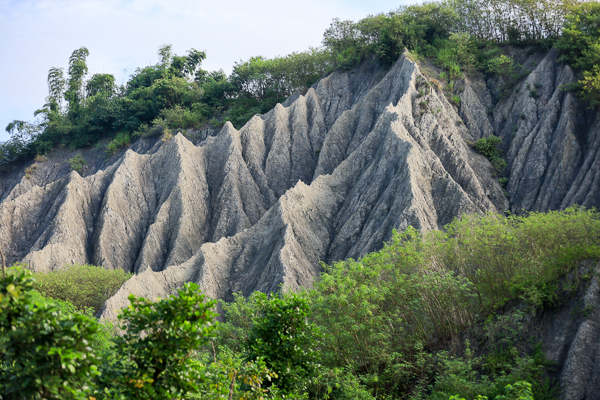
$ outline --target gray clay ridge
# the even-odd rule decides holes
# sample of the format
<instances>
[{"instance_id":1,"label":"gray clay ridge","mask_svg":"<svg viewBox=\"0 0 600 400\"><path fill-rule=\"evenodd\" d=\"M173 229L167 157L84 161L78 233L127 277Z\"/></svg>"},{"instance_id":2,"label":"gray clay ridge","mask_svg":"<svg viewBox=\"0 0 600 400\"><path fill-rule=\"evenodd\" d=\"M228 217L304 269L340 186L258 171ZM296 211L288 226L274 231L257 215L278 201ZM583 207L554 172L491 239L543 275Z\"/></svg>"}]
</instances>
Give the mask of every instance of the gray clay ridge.
<instances>
[{"instance_id":1,"label":"gray clay ridge","mask_svg":"<svg viewBox=\"0 0 600 400\"><path fill-rule=\"evenodd\" d=\"M9 262L23 261L39 272L56 269L68 263L89 263L136 273L105 306L101 316L112 319L125 304L130 293L151 298L168 295L188 281L196 281L209 296L229 300L234 292L275 291L282 283L287 290L310 285L319 271L319 263L358 257L380 248L396 229L401 230L410 225L423 230L437 229L464 213L562 209L573 204L600 206L600 119L586 111L573 95L559 89L576 78L568 66L558 64L554 51L530 60L531 73L519 84L524 88L496 102L493 85L480 79L464 80L459 107L450 103L444 94L403 54L389 71L368 63L350 72L336 72L320 80L303 95L297 94L264 115L256 115L239 131L228 123L219 132L205 132L197 144L179 134L167 142L143 140L108 162L91 158L83 177L55 159L37 163L38 168L32 177L25 177L21 167L0 177L0 235ZM472 150L467 143L492 134L502 136L509 165L506 191L500 186L489 161ZM532 97L525 88L535 85L540 95Z\"/></svg>"},{"instance_id":2,"label":"gray clay ridge","mask_svg":"<svg viewBox=\"0 0 600 400\"><path fill-rule=\"evenodd\" d=\"M136 272L102 309L102 318L115 318L130 293L149 298L166 297L187 282L197 282L208 296L229 300L235 292L276 291L282 283L285 291L310 286L319 272L319 263L358 257L380 248L396 229L401 230L410 225L423 230L439 229L462 213L545 211L576 205L600 207L600 119L597 110L588 110L560 86L576 80L571 68L558 63L555 51L523 60L530 72L510 95L500 98L501 81L477 79L461 80L460 105L450 104L443 93L404 55L387 71L368 63L350 72L336 72L320 80L303 95L297 94L264 115L256 115L238 131L228 123L219 132L203 131L197 144L180 134L168 141L144 139L108 161L88 150L83 175L69 170L66 150L57 149L46 161L13 166L0 172L0 238L9 263L23 261L38 271L54 270L68 263L88 263ZM547 355L557 363L563 399L600 399L598 283L595 275L583 299L596 310L582 320L565 315L539 322ZM500 186L488 160L473 151L467 143L495 134L503 139L509 180L505 189ZM35 167L35 173L25 177L25 167Z\"/></svg>"}]
</instances>

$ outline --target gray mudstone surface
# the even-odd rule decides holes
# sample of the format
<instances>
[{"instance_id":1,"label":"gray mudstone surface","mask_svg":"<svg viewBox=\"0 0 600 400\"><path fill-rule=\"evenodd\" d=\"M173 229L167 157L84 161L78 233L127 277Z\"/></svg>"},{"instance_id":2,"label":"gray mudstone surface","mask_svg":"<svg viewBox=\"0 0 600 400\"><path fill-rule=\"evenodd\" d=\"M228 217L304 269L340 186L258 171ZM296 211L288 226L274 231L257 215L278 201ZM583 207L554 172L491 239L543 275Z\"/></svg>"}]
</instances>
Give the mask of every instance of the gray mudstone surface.
<instances>
[{"instance_id":1,"label":"gray mudstone surface","mask_svg":"<svg viewBox=\"0 0 600 400\"><path fill-rule=\"evenodd\" d=\"M530 332L543 346L546 358L555 363L554 377L558 380L560 391L560 398L568 400L600 400L600 280L600 264L588 261L580 263L578 270L571 272L567 278L567 285L580 287L579 293L571 298L562 305L537 316L531 320Z\"/></svg>"},{"instance_id":2,"label":"gray mudstone surface","mask_svg":"<svg viewBox=\"0 0 600 400\"><path fill-rule=\"evenodd\" d=\"M51 158L35 163L39 167L27 178L17 170L1 179L0 232L9 262L24 261L37 271L53 270L69 263L90 263L137 273L106 305L103 316L113 317L131 293L152 297L167 295L187 281L197 281L211 297L230 299L233 292L272 291L282 283L289 289L310 286L319 269L319 261L329 262L350 257L357 258L381 247L394 230L412 226L427 230L440 228L462 213L502 212L510 207L486 159L469 149L467 128L456 124L460 117L441 92L432 89L416 64L402 56L388 72L371 63L351 72L334 73L319 81L303 95L297 94L265 115L256 115L239 131L227 123L220 132L203 133L197 145L179 133L168 142L146 140L109 161L95 160L91 151L83 175L70 171L66 162Z\"/></svg>"},{"instance_id":3,"label":"gray mudstone surface","mask_svg":"<svg viewBox=\"0 0 600 400\"><path fill-rule=\"evenodd\" d=\"M131 293L150 298L165 297L187 282L197 282L210 297L229 300L235 292L274 291L283 283L285 291L310 286L319 272L319 263L360 257L381 247L395 229L401 230L410 225L423 230L439 229L462 213L542 211L565 208L571 205L600 206L600 119L597 111L586 110L571 93L560 90L561 85L575 81L574 72L552 52L523 58L522 64L531 70L510 94L499 99L500 83L477 76L460 82L460 106L451 104L441 90L404 53L388 71L369 62L350 72L335 72L317 82L304 95L297 93L265 115L256 115L238 131L229 122L219 131L203 130L190 140L180 133L168 141L144 139L108 159L92 149L81 151L87 162L81 174L70 170L67 160L75 154L59 148L45 160L16 164L0 169L0 237L8 262L23 261L37 271L55 270L68 263L89 263L136 272L103 307L102 318L114 318ZM488 160L472 150L467 143L494 134L503 138L508 164L508 184L504 192ZM589 351L573 350L573 363L565 362L565 376L577 375L581 357L590 357ZM593 334L581 336L582 349L599 345ZM565 398L595 398L592 394L574 395L565 388ZM595 319L580 330L594 332L600 319ZM598 381L597 360L592 358L593 372L589 379ZM34 166L28 178L24 171Z\"/></svg>"}]
</instances>

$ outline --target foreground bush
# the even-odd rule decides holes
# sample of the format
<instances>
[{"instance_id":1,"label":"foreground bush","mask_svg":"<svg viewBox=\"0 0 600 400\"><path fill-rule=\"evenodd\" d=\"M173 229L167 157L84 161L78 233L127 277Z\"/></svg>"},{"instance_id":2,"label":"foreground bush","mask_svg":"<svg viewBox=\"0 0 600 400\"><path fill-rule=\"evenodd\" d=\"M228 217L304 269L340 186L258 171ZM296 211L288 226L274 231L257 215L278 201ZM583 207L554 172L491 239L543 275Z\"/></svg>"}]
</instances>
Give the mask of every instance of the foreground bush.
<instances>
[{"instance_id":1,"label":"foreground bush","mask_svg":"<svg viewBox=\"0 0 600 400\"><path fill-rule=\"evenodd\" d=\"M530 355L514 345L522 336L524 313L493 317L508 303L517 300L527 304L531 312L556 304L558 291L557 280L584 259L600 259L600 214L593 210L571 208L563 211L504 217L496 214L463 216L446 226L445 230L422 233L410 227L401 233L396 232L382 250L372 253L357 261L347 260L324 266L325 271L312 289L303 293L310 305L306 318L325 334L298 348L318 348L320 366L307 384L311 398L349 399L404 398L445 400L455 395L465 398L475 398L480 395L493 399L512 399L516 388L527 394L525 381L530 383L536 398L552 398L553 388L544 378L545 361L542 353ZM217 351L244 351L239 344L251 336L264 306L255 293L247 299L237 295L234 302L224 306L226 321L216 342ZM476 356L471 351L463 352L462 333L476 326L478 339L486 343L486 353Z\"/></svg>"},{"instance_id":2,"label":"foreground bush","mask_svg":"<svg viewBox=\"0 0 600 400\"><path fill-rule=\"evenodd\" d=\"M306 393L308 384L316 373L318 364L318 355L314 347L317 338L316 327L307 321L310 314L308 301L292 293L285 296L272 296L268 298L264 293L255 293L257 309L245 346L245 353L250 361L264 360L267 367L279 376L273 380L282 391L290 393Z\"/></svg>"},{"instance_id":3,"label":"foreground bush","mask_svg":"<svg viewBox=\"0 0 600 400\"><path fill-rule=\"evenodd\" d=\"M75 265L65 266L64 268L46 273L35 273L35 289L53 298L67 301L71 303L80 310L91 308L94 314L100 310L106 300L114 294L131 275L121 270L108 270L100 266L86 265Z\"/></svg>"},{"instance_id":4,"label":"foreground bush","mask_svg":"<svg viewBox=\"0 0 600 400\"><path fill-rule=\"evenodd\" d=\"M276 387L267 388L264 383L278 376L266 367L261 356L253 362L246 362L234 354L209 361L198 359L197 351L210 340L217 326L213 321L215 314L211 311L215 301L205 301L196 284L187 284L174 296L154 302L130 295L131 306L123 310L119 317L123 323L121 335L111 336L107 328L92 317L79 311L70 303L45 297L34 290L35 279L29 271L15 266L0 282L0 397L7 400L28 399L86 399L150 399L155 400L183 398L256 400L261 399L281 399Z\"/></svg>"},{"instance_id":5,"label":"foreground bush","mask_svg":"<svg viewBox=\"0 0 600 400\"><path fill-rule=\"evenodd\" d=\"M34 280L28 271L17 268L10 270L6 277L0 279L0 352L2 363L0 367L0 391L5 399L87 399L86 392L98 373L99 357L91 347L96 341L99 325L93 318L77 312L71 313L53 301L45 299L33 290Z\"/></svg>"},{"instance_id":6,"label":"foreground bush","mask_svg":"<svg viewBox=\"0 0 600 400\"><path fill-rule=\"evenodd\" d=\"M196 284L188 283L172 297L155 302L129 295L131 305L120 312L119 319L123 322L124 335L116 337L114 351L120 356L119 365L125 366L113 381L104 382L112 387L116 385L125 398L136 399L180 398L188 393L198 392L199 375L195 371L192 361L193 352L208 342L216 327L213 321L216 314L211 310L217 302L206 300ZM119 368L108 368L112 371Z\"/></svg>"}]
</instances>

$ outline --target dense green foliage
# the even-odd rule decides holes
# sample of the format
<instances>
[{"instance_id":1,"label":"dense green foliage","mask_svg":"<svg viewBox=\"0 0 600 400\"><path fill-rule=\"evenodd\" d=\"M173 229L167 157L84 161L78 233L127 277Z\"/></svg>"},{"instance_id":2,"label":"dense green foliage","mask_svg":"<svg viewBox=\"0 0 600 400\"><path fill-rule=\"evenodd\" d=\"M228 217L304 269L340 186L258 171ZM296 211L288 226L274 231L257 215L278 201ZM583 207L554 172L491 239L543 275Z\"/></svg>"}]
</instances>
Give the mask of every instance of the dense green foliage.
<instances>
[{"instance_id":1,"label":"dense green foliage","mask_svg":"<svg viewBox=\"0 0 600 400\"><path fill-rule=\"evenodd\" d=\"M444 365L437 365L430 352L444 348L455 342L465 328L482 319L513 299L524 299L535 309L556 301L556 291L552 282L575 266L577 260L600 257L600 216L596 212L571 209L566 211L506 218L495 215L467 216L448 225L445 230L422 234L410 228L401 234L395 233L393 239L381 251L371 254L359 261L347 260L328 267L310 295L313 306L313 317L318 326L329 335L322 345L323 362L331 367L350 368L365 379L372 392L382 391L400 394L420 389L420 381L426 380L432 369L444 370Z\"/></svg>"},{"instance_id":2,"label":"dense green foliage","mask_svg":"<svg viewBox=\"0 0 600 400\"><path fill-rule=\"evenodd\" d=\"M393 12L371 16L357 22L335 20L324 35L324 45L332 50L341 68L350 68L366 57L374 55L387 64L393 63L403 49L430 57L451 74L457 76L461 69L486 68L487 63L503 56L496 53L497 45L501 44L550 46L560 36L564 19L572 10L568 0L467 0L448 0L403 7Z\"/></svg>"},{"instance_id":3,"label":"dense green foliage","mask_svg":"<svg viewBox=\"0 0 600 400\"><path fill-rule=\"evenodd\" d=\"M581 78L575 87L584 99L588 100L592 105L596 105L600 104L600 4L596 2L586 2L574 6L574 12L568 16L562 36L558 42L558 48L563 52L562 59L581 71Z\"/></svg>"},{"instance_id":4,"label":"dense green foliage","mask_svg":"<svg viewBox=\"0 0 600 400\"><path fill-rule=\"evenodd\" d=\"M317 336L314 325L310 325L306 322L309 315L309 306L306 300L292 293L285 297L273 296L269 299L264 293L256 293L255 297L257 313L254 317L245 346L248 359L253 361L263 359L268 367L279 376L273 381L281 389L287 392L304 392L307 388L307 384L315 374L317 370L317 352L312 346Z\"/></svg>"},{"instance_id":5,"label":"dense green foliage","mask_svg":"<svg viewBox=\"0 0 600 400\"><path fill-rule=\"evenodd\" d=\"M133 296L120 316L122 335L108 336L111 331L69 304L46 298L33 290L36 284L30 274L15 267L0 283L0 384L6 399L32 398L159 399L371 399L398 398L443 400L451 399L556 399L556 389L545 373L548 366L540 346L531 343L525 327L530 315L559 302L558 281L584 259L600 259L600 213L573 207L565 211L504 217L498 215L464 216L440 230L422 234L411 228L395 234L383 249L357 261L348 260L329 265L311 290L269 296L257 292L246 298L238 294L232 303L221 303L225 323L213 323L215 301L207 301L194 284L187 284L173 296L153 302ZM518 301L530 307L506 307Z\"/></svg>"},{"instance_id":6,"label":"dense green foliage","mask_svg":"<svg viewBox=\"0 0 600 400\"><path fill-rule=\"evenodd\" d=\"M113 379L103 382L107 385L114 386L117 381L122 393L127 399L146 399L179 398L185 394L198 391L198 377L194 372L191 356L193 352L209 340L216 326L212 321L216 314L210 309L215 305L215 301L205 301L205 296L199 293L197 284L189 283L179 290L176 296L155 302L133 296L129 297L131 304L128 308L123 309L119 317L126 329L123 335L115 337L115 352L126 359L125 365L120 365L116 368L110 368L112 375L118 375Z\"/></svg>"},{"instance_id":7,"label":"dense green foliage","mask_svg":"<svg viewBox=\"0 0 600 400\"><path fill-rule=\"evenodd\" d=\"M18 266L14 266L0 282L0 397L7 400L18 399L167 399L184 398L257 400L288 398L279 396L277 388L267 388L262 384L278 376L267 368L261 356L249 363L234 354L208 360L204 359L198 350L209 341L218 325L212 321L216 314L210 309L215 305L215 301L205 301L196 284L187 284L170 298L153 302L130 295L131 305L120 314L122 334L118 335L110 324L101 324L91 316L91 309L81 311L67 301L57 300L45 296L34 290L38 274L34 275Z\"/></svg>"},{"instance_id":8,"label":"dense green foliage","mask_svg":"<svg viewBox=\"0 0 600 400\"><path fill-rule=\"evenodd\" d=\"M444 229L423 234L411 228L402 233L395 233L392 239L381 251L370 254L359 261L346 260L327 267L313 289L303 293L310 305L309 319L324 335L314 337L321 365L311 382L307 382L310 398L361 399L409 397L413 398L448 399L452 394L471 399L480 395L498 399L511 398L517 388L523 396L530 390L539 398L552 398L554 390L544 376L545 360L538 347L533 353L517 345L518 340L529 343L523 332L526 315L521 312L495 316L508 302L521 301L529 305L531 314L558 303L556 280L576 266L578 260L600 258L600 214L594 211L574 208L565 211L505 217L491 214L480 216L464 216ZM262 303L255 293L247 299L237 295L234 302L222 305L226 319L216 340L217 351L244 352L244 345L254 328L254 316L262 313ZM474 339L485 345L476 354L460 343L464 330L478 326Z\"/></svg>"},{"instance_id":9,"label":"dense green foliage","mask_svg":"<svg viewBox=\"0 0 600 400\"><path fill-rule=\"evenodd\" d=\"M34 286L36 290L55 299L66 301L73 305L80 310L91 309L93 313L97 313L103 305L106 300L114 294L131 275L121 270L108 270L101 267L90 265L67 265L59 270L43 273L36 273Z\"/></svg>"},{"instance_id":10,"label":"dense green foliage","mask_svg":"<svg viewBox=\"0 0 600 400\"><path fill-rule=\"evenodd\" d=\"M45 299L33 290L34 284L30 274L19 268L13 268L0 282L0 332L2 333L0 347L1 360L0 391L5 399L87 399L85 387L90 384L98 373L99 358L90 346L96 341L99 325L92 317L76 312L66 312L59 304Z\"/></svg>"},{"instance_id":11,"label":"dense green foliage","mask_svg":"<svg viewBox=\"0 0 600 400\"><path fill-rule=\"evenodd\" d=\"M160 61L155 65L137 69L125 85L117 85L113 76L108 74L95 74L88 78L86 61L89 51L83 47L74 51L70 59L66 78L62 68L52 67L48 75L49 94L43 108L35 112L38 122L13 121L5 129L12 135L10 140L0 144L0 164L20 158L45 153L57 145L62 145L77 148L94 144L104 138L111 138L106 151L110 155L128 145L133 136L171 134L170 130L183 130L211 122L217 126L229 121L239 128L254 114L266 112L297 90L305 89L332 68L328 51L312 49L306 52L270 59L254 57L247 61L236 63L229 78L221 71L206 71L199 68L206 55L192 48L184 57L172 54L171 45L159 48Z\"/></svg>"},{"instance_id":12,"label":"dense green foliage","mask_svg":"<svg viewBox=\"0 0 600 400\"><path fill-rule=\"evenodd\" d=\"M580 70L580 80L574 87L582 98L593 106L600 104L600 5L596 2L572 0L447 0L440 2L434 2L402 7L397 11L368 17L357 22L335 20L325 33L323 43L332 53L337 67L348 70L369 57L375 57L384 64L391 65L405 48L420 57L426 57L443 69L440 77L450 83L473 70L509 77L508 86L514 85L519 77L513 75L514 60L502 52L502 46L509 45L534 49L550 49L555 43L562 54L562 60Z\"/></svg>"}]
</instances>

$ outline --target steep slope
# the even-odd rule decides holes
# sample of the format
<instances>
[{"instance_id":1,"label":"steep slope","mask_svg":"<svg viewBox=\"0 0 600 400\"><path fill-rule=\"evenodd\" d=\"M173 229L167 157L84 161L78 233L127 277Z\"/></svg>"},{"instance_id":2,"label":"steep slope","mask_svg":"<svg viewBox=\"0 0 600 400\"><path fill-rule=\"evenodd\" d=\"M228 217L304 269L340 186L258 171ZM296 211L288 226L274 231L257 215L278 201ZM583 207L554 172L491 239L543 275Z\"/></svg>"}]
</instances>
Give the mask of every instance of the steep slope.
<instances>
[{"instance_id":1,"label":"steep slope","mask_svg":"<svg viewBox=\"0 0 600 400\"><path fill-rule=\"evenodd\" d=\"M494 104L494 93L480 80L463 82L465 89L461 94L460 114L472 134L472 140L495 134L503 139L508 163L508 184L506 188L511 202L511 211L545 211L553 209L563 209L574 204L590 207L600 207L600 112L597 108L590 110L580 103L573 93L564 91L562 86L576 81L576 76L568 65L559 63L557 51L553 50L544 55L537 55L527 60L522 68L533 70L513 89L511 94Z\"/></svg>"},{"instance_id":2,"label":"steep slope","mask_svg":"<svg viewBox=\"0 0 600 400\"><path fill-rule=\"evenodd\" d=\"M282 282L289 289L311 285L313 277L318 273L318 262L361 256L377 248L390 237L392 230L412 225L426 230L439 228L456 216L466 212L502 211L508 204L486 160L469 149L460 130L455 123L458 117L443 95L430 88L414 63L403 57L377 84L360 96L352 96L347 74L333 74L286 107L279 105L264 117L256 116L238 133L229 125L212 141L204 144L199 149L209 149L225 135L239 135L244 163L269 208L251 228L237 230L237 234L217 237L199 247L193 257L181 264L170 263L162 270L144 270L126 283L116 296L107 302L103 315L110 318L125 304L128 292L146 296L166 295L186 281L196 281L212 297L229 299L233 292L272 291ZM341 113L339 103L334 106L326 92L337 86L342 88L333 91L349 108ZM328 129L328 121L332 114L338 116ZM175 141L183 144L185 139L179 136ZM419 89L426 90L424 97L419 94Z\"/></svg>"},{"instance_id":3,"label":"steep slope","mask_svg":"<svg viewBox=\"0 0 600 400\"><path fill-rule=\"evenodd\" d=\"M494 84L477 77L463 82L460 107L449 103L443 93L404 54L388 72L369 62L351 72L336 72L320 80L303 95L297 94L264 115L254 116L239 132L228 123L220 132L203 137L196 145L180 134L168 142L144 140L114 160L91 162L83 177L59 163L38 163L40 170L32 179L13 171L1 179L0 234L9 262L24 261L37 271L59 268L66 263L92 263L137 273L107 304L103 315L113 317L130 292L150 297L167 294L187 281L196 281L213 297L229 299L233 292L271 291L282 283L289 289L310 285L321 261L329 262L350 257L357 258L380 247L393 231L410 225L426 230L439 228L462 213L557 209L574 204L600 206L599 125L597 116L584 109L572 95L559 88L575 78L568 66L558 64L554 53L534 55L523 63L532 71L512 94L498 100ZM508 200L486 159L472 151L467 143L494 133L504 139L509 166Z\"/></svg>"}]
</instances>

